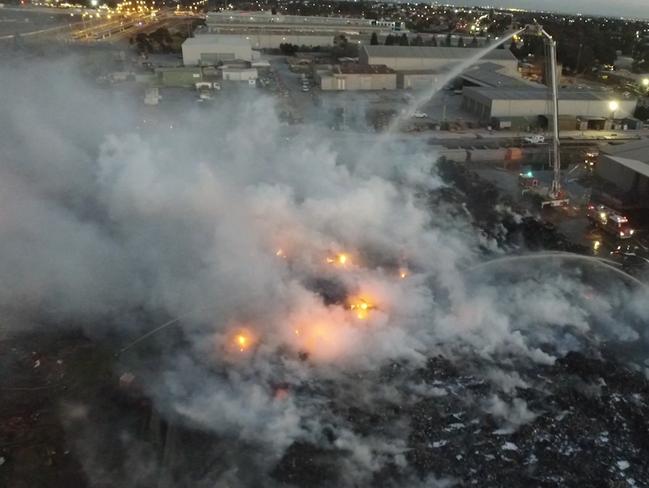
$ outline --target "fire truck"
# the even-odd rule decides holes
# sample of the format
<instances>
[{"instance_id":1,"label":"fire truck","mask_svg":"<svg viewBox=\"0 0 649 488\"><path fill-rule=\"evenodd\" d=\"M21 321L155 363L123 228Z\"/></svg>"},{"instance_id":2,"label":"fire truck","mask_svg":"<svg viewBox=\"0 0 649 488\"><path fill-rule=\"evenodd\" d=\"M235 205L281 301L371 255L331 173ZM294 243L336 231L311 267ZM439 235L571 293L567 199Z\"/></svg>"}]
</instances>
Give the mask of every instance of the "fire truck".
<instances>
[{"instance_id":1,"label":"fire truck","mask_svg":"<svg viewBox=\"0 0 649 488\"><path fill-rule=\"evenodd\" d=\"M629 239L634 235L635 231L631 226L627 217L612 209L604 205L592 203L588 205L587 216L592 223L606 232L618 239Z\"/></svg>"}]
</instances>

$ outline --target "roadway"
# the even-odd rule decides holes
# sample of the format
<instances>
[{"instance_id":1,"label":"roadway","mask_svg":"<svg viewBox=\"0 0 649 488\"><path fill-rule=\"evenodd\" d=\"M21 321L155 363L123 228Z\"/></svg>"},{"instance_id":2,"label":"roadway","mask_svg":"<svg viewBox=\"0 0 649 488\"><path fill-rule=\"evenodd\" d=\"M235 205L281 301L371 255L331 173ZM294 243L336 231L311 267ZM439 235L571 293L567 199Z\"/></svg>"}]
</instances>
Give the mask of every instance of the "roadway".
<instances>
[{"instance_id":1,"label":"roadway","mask_svg":"<svg viewBox=\"0 0 649 488\"><path fill-rule=\"evenodd\" d=\"M197 15L188 13L180 15L172 10L158 11L155 17L148 13L127 16L114 14L109 17L105 14L98 18L93 14L88 14L88 20L84 14L88 13L80 9L32 8L5 7L0 9L0 41L13 41L18 33L21 38L32 38L44 41L57 41L86 43L91 42L104 42L113 43L127 39L140 32L151 32L158 28L181 22L187 22L199 17Z\"/></svg>"}]
</instances>

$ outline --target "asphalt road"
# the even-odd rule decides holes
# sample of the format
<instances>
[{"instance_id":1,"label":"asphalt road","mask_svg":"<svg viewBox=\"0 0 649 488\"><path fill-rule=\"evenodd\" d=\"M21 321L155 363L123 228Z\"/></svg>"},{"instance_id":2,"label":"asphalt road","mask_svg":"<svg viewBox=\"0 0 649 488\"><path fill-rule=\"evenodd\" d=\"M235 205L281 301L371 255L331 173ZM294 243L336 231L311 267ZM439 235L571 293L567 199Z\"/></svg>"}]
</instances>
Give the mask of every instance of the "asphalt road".
<instances>
[{"instance_id":1,"label":"asphalt road","mask_svg":"<svg viewBox=\"0 0 649 488\"><path fill-rule=\"evenodd\" d=\"M314 110L315 106L315 87L311 86L310 92L302 92L302 79L300 74L292 72L289 67L284 56L270 56L270 61L271 65L278 77L280 91L287 92L287 101L297 117L301 118L306 120Z\"/></svg>"},{"instance_id":2,"label":"asphalt road","mask_svg":"<svg viewBox=\"0 0 649 488\"><path fill-rule=\"evenodd\" d=\"M153 19L148 15L126 18L81 18L80 9L31 8L16 8L6 7L0 9L0 41L12 41L17 33L24 38L32 38L40 40L46 40L72 42L107 42L112 43L122 41L140 32L149 32L163 26L169 26L173 24L191 21L194 16L178 16L171 12L159 12L157 18Z\"/></svg>"}]
</instances>

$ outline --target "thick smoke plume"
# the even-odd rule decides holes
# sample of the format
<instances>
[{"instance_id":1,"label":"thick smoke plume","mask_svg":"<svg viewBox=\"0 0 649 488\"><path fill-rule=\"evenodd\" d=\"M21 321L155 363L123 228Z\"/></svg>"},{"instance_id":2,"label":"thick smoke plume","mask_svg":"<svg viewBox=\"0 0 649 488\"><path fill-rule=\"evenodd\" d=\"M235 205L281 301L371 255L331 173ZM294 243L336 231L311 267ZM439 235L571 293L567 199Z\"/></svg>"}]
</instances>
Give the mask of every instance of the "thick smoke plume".
<instances>
[{"instance_id":1,"label":"thick smoke plume","mask_svg":"<svg viewBox=\"0 0 649 488\"><path fill-rule=\"evenodd\" d=\"M127 352L136 356L154 344L165 352L147 375L147 389L161 411L221 437L259 446L256 462L268 473L289 446L298 440L330 445L349 454L339 464L346 474L341 485L362 485L387 462L404 467L408 426L395 423L381 437L360 435L327 408L330 400L320 385L336 383L336 399L362 405L400 401L413 396L433 398L446 393L406 381L402 389L381 385L372 373L394 361L414 370L439 353L451 357L473 356L495 363L487 378L509 395L522 380L499 370L497 364L514 356L545 364L553 363L556 354L579 346L578 337L587 334L635 339L633 327L647 311L638 297L631 303L628 291L594 295L579 270L535 266L514 272L466 271L479 260L506 252L466 216L442 205L430 208L426 195L444 185L435 172L436 155L416 141L392 137L382 138L376 148L370 136L331 132L319 126L283 127L272 99L248 91L207 108L189 106L171 115L161 108L144 108L129 92L99 90L78 74L78 62L6 65L0 71L5 97L0 98L0 272L0 303L10 328L81 325L91 334L117 333L126 342L176 316L179 336L165 332ZM482 407L512 429L535 417L522 402L495 398ZM234 486L254 481L225 470L222 480ZM48 73L46 90L38 73Z\"/></svg>"}]
</instances>

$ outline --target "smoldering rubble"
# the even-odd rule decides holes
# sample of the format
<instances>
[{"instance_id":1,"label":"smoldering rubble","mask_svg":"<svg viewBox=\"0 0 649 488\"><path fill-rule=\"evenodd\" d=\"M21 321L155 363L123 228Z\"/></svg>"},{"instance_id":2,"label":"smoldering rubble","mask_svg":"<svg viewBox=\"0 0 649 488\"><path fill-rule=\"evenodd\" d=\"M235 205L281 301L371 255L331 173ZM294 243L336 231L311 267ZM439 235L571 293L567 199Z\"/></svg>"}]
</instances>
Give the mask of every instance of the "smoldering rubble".
<instances>
[{"instance_id":1,"label":"smoldering rubble","mask_svg":"<svg viewBox=\"0 0 649 488\"><path fill-rule=\"evenodd\" d=\"M1 98L0 239L0 305L6 312L5 328L11 335L83 332L84 338L116 352L161 324L172 324L109 361L107 379L127 371L136 379L124 389L90 398L53 387L70 446L90 486L399 486L467 484L553 485L605 479L640 484L647 475L645 444L647 387L642 361L647 291L620 284L613 290L601 284L604 271L552 261L546 267L524 266L472 272L475 263L526 250L525 227L531 222L494 202L477 206L461 174L451 179L423 143L386 134L371 145L359 145L353 134L330 132L316 125L286 128L279 123L273 100L249 95L222 101L211 108L168 114L134 106L127 94L100 90L78 75L75 59L58 65L20 65L0 71L5 89L17 96ZM99 413L116 399L155 415L143 437L119 401L107 420ZM612 343L637 347L631 365L600 353ZM38 90L35 70L52 72L48 91ZM107 438L118 452L105 464L100 453ZM599 467L590 474L569 468L584 460ZM154 440L150 434L151 424L165 425Z\"/></svg>"}]
</instances>

